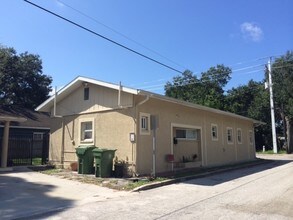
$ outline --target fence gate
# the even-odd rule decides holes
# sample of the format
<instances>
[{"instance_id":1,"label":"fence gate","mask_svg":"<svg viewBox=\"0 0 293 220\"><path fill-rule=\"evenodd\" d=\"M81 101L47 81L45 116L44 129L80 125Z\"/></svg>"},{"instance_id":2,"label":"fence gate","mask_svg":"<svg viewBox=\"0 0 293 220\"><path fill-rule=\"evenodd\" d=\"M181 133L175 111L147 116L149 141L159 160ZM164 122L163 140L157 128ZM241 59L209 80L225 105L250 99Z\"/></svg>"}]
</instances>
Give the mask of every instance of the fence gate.
<instances>
[{"instance_id":1,"label":"fence gate","mask_svg":"<svg viewBox=\"0 0 293 220\"><path fill-rule=\"evenodd\" d=\"M36 139L32 136L16 135L9 137L9 142L7 164L9 166L34 165L39 165L44 164L47 162L48 158L49 138L49 134L44 133L42 139ZM0 139L0 145L2 145L2 140L1 136ZM1 150L0 153L1 155Z\"/></svg>"}]
</instances>

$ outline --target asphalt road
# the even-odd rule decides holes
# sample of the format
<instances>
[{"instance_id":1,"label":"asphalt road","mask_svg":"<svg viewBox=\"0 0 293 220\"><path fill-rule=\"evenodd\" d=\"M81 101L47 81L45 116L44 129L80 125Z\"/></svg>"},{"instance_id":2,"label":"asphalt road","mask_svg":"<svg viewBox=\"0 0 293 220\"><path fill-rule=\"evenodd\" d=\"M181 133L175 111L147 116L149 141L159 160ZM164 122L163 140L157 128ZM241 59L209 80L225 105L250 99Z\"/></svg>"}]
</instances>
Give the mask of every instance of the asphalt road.
<instances>
[{"instance_id":1,"label":"asphalt road","mask_svg":"<svg viewBox=\"0 0 293 220\"><path fill-rule=\"evenodd\" d=\"M193 180L137 193L132 193L124 197L112 198L102 201L90 203L40 217L44 218L57 220L62 219L293 219L293 155L278 156L265 156L277 161L248 168L240 169Z\"/></svg>"}]
</instances>

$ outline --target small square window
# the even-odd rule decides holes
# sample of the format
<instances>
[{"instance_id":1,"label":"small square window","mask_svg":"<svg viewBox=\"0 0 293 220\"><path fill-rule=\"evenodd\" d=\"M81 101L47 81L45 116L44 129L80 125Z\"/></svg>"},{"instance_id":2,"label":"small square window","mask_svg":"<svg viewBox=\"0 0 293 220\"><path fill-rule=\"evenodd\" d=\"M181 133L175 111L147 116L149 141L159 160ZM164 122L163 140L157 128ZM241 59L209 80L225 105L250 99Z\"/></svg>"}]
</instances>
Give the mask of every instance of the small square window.
<instances>
[{"instance_id":1,"label":"small square window","mask_svg":"<svg viewBox=\"0 0 293 220\"><path fill-rule=\"evenodd\" d=\"M84 100L89 100L89 88L87 87L85 88L84 89Z\"/></svg>"},{"instance_id":2,"label":"small square window","mask_svg":"<svg viewBox=\"0 0 293 220\"><path fill-rule=\"evenodd\" d=\"M140 133L146 135L144 134L149 135L150 133L150 114L144 113L140 113Z\"/></svg>"},{"instance_id":3,"label":"small square window","mask_svg":"<svg viewBox=\"0 0 293 220\"><path fill-rule=\"evenodd\" d=\"M233 132L232 128L227 128L227 140L228 144L232 144L233 142Z\"/></svg>"},{"instance_id":4,"label":"small square window","mask_svg":"<svg viewBox=\"0 0 293 220\"><path fill-rule=\"evenodd\" d=\"M33 135L33 140L43 140L43 133L38 132L34 132Z\"/></svg>"},{"instance_id":5,"label":"small square window","mask_svg":"<svg viewBox=\"0 0 293 220\"><path fill-rule=\"evenodd\" d=\"M93 140L93 126L92 121L84 121L86 122L81 122L80 126L81 130L80 129L81 134L80 139L81 142L92 142Z\"/></svg>"},{"instance_id":6,"label":"small square window","mask_svg":"<svg viewBox=\"0 0 293 220\"><path fill-rule=\"evenodd\" d=\"M211 130L212 140L218 140L218 129L217 125L213 124L211 126Z\"/></svg>"}]
</instances>

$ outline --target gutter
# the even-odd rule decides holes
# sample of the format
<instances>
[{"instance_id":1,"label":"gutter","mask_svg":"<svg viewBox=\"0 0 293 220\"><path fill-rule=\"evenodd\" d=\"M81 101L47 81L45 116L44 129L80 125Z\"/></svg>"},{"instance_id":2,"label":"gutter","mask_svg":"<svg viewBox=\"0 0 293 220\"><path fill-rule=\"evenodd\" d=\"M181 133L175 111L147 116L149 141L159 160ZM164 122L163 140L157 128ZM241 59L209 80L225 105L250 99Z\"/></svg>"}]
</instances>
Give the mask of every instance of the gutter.
<instances>
[{"instance_id":1,"label":"gutter","mask_svg":"<svg viewBox=\"0 0 293 220\"><path fill-rule=\"evenodd\" d=\"M150 95L146 95L146 98L137 104L136 107L141 105L148 101L150 99Z\"/></svg>"},{"instance_id":2,"label":"gutter","mask_svg":"<svg viewBox=\"0 0 293 220\"><path fill-rule=\"evenodd\" d=\"M137 127L137 123L139 116L137 111L137 107L145 103L150 99L150 95L146 95L145 99L144 99L135 105L135 119L134 121L136 129L136 136L138 136L139 130L138 125ZM134 162L132 158L132 171L133 176L135 175L134 170L134 164L133 164ZM135 157L136 170L137 169L137 165L138 163L137 158L137 154ZM136 138L136 142L135 145L137 149L138 141L140 139ZM134 157L134 150L132 150L132 157L133 159ZM137 153L137 150L136 151Z\"/></svg>"}]
</instances>

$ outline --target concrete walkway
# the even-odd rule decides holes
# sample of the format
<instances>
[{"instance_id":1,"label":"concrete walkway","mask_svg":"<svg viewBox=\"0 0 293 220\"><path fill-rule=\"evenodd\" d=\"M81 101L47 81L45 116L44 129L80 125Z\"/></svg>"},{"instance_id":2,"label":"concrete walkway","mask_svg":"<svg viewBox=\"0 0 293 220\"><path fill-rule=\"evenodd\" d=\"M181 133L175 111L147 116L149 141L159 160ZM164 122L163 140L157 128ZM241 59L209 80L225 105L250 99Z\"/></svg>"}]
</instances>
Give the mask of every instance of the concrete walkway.
<instances>
[{"instance_id":1,"label":"concrete walkway","mask_svg":"<svg viewBox=\"0 0 293 220\"><path fill-rule=\"evenodd\" d=\"M4 220L9 219L32 219L30 217L49 212L55 212L66 208L78 206L97 201L105 201L114 198L126 196L130 193L128 192L117 191L102 187L59 178L31 171L31 170L25 167L15 167L13 172L0 173L0 219Z\"/></svg>"}]
</instances>

